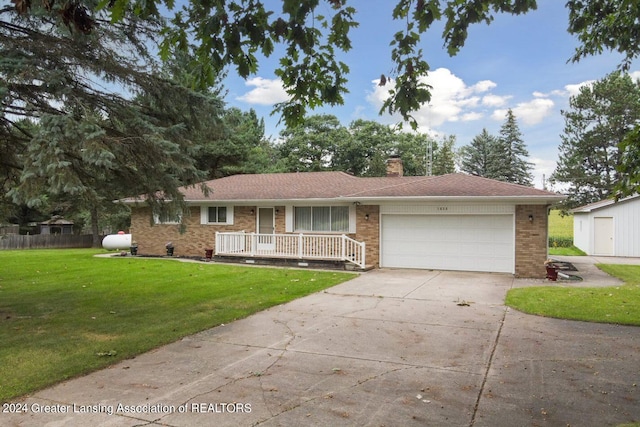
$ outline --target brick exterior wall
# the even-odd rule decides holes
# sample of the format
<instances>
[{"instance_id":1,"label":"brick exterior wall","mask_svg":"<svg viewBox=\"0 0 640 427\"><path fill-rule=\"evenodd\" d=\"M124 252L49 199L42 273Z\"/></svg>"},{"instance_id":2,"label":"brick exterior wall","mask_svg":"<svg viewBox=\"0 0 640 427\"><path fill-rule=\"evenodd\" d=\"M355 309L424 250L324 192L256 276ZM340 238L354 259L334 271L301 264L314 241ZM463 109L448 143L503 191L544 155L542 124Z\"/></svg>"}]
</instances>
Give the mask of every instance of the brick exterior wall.
<instances>
[{"instance_id":1,"label":"brick exterior wall","mask_svg":"<svg viewBox=\"0 0 640 427\"><path fill-rule=\"evenodd\" d=\"M357 241L366 242L365 251L365 260L367 266L379 267L380 251L380 223L379 206L375 205L360 205L356 207L356 234L349 236ZM365 218L368 214L368 220Z\"/></svg>"},{"instance_id":2,"label":"brick exterior wall","mask_svg":"<svg viewBox=\"0 0 640 427\"><path fill-rule=\"evenodd\" d=\"M206 249L215 247L215 231L237 231L256 232L256 226L255 207L247 206L235 206L234 211L234 225L217 225L201 224L200 207L191 207L188 214L184 216L185 228L181 234L179 224L151 224L151 213L149 208L132 208L131 227L132 240L138 244L138 254L143 255L162 255L166 254L165 244L171 241L174 245L174 256L204 256ZM253 209L255 214L250 214ZM285 210L281 207L280 211Z\"/></svg>"},{"instance_id":3,"label":"brick exterior wall","mask_svg":"<svg viewBox=\"0 0 640 427\"><path fill-rule=\"evenodd\" d=\"M222 232L243 231L248 233L256 232L256 224L257 206L234 206L234 225L218 225L200 224L200 207L191 207L189 213L185 218L184 232L180 233L180 224L151 224L151 213L149 208L132 208L131 227L132 240L138 244L138 254L143 255L166 255L166 243L171 241L174 245L174 256L204 256L205 249L214 248L216 231ZM366 264L377 266L379 262L379 206L356 206L356 226L357 234L349 233L348 236L359 241L366 241ZM275 234L285 234L286 226L285 206L275 206ZM364 218L368 213L369 219Z\"/></svg>"},{"instance_id":4,"label":"brick exterior wall","mask_svg":"<svg viewBox=\"0 0 640 427\"><path fill-rule=\"evenodd\" d=\"M544 278L546 274L544 263L547 258L548 234L548 221L547 206L541 205L516 205L515 222L515 277L540 278ZM530 215L533 217L533 221L528 220Z\"/></svg>"},{"instance_id":5,"label":"brick exterior wall","mask_svg":"<svg viewBox=\"0 0 640 427\"><path fill-rule=\"evenodd\" d=\"M274 206L275 211L274 213L275 219L274 218L275 234L285 234L286 230L286 212L284 206ZM255 223L255 218L254 221Z\"/></svg>"}]
</instances>

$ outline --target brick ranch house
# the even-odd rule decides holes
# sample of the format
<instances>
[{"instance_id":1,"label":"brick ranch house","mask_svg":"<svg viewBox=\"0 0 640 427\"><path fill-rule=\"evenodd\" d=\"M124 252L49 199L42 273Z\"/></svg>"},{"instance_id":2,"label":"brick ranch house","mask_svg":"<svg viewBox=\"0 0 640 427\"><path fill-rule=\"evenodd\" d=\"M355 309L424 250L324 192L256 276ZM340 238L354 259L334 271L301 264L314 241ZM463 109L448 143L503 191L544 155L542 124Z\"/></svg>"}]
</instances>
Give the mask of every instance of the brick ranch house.
<instances>
[{"instance_id":1,"label":"brick ranch house","mask_svg":"<svg viewBox=\"0 0 640 427\"><path fill-rule=\"evenodd\" d=\"M182 187L188 212L182 214L182 233L178 218L166 221L152 217L151 209L137 198L124 199L132 207L131 228L132 238L138 245L140 254L165 254L167 241L175 246L174 256L204 256L207 248L215 249L215 256L238 256L248 260L261 258L318 259L341 259L361 266L511 273L518 277L544 277L548 245L548 207L565 197L542 190L459 173L437 176L404 176L400 159L389 159L387 177L357 177L341 172L320 172L237 175L208 181L209 195L205 196L198 187Z\"/></svg>"}]
</instances>

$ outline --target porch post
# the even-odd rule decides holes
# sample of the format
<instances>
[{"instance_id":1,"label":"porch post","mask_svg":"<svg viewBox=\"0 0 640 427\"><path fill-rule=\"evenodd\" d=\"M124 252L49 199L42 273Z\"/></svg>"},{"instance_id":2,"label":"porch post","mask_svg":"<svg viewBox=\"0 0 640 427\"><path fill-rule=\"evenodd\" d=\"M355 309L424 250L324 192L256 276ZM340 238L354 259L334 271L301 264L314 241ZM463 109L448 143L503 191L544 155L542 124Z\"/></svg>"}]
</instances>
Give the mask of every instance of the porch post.
<instances>
[{"instance_id":1,"label":"porch post","mask_svg":"<svg viewBox=\"0 0 640 427\"><path fill-rule=\"evenodd\" d=\"M300 259L303 259L303 235L301 232L298 236L298 255Z\"/></svg>"},{"instance_id":2,"label":"porch post","mask_svg":"<svg viewBox=\"0 0 640 427\"><path fill-rule=\"evenodd\" d=\"M257 244L258 237L256 233L251 233L251 243L250 254L252 257L255 256L256 252Z\"/></svg>"}]
</instances>

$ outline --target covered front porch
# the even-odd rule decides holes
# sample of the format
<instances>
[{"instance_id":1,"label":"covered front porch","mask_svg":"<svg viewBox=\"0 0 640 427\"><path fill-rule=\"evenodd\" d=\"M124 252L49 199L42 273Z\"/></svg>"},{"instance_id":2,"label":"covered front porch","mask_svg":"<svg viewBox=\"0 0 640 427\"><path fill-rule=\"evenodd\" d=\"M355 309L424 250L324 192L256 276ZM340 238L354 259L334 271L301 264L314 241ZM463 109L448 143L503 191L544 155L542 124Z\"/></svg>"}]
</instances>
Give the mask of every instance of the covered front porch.
<instances>
[{"instance_id":1,"label":"covered front porch","mask_svg":"<svg viewBox=\"0 0 640 427\"><path fill-rule=\"evenodd\" d=\"M345 235L280 234L268 234L237 232L216 232L215 247L215 256L284 259L342 261L356 266L364 270L366 266L365 251L365 243L356 241Z\"/></svg>"}]
</instances>

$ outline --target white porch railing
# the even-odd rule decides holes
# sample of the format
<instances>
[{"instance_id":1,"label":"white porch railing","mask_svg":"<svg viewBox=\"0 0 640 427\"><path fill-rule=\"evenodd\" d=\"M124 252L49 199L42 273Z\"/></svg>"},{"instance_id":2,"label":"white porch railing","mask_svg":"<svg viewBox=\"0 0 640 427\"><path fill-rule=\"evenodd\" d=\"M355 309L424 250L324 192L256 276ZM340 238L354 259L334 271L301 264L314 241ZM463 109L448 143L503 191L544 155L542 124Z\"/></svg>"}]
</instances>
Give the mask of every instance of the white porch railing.
<instances>
[{"instance_id":1,"label":"white porch railing","mask_svg":"<svg viewBox=\"0 0 640 427\"><path fill-rule=\"evenodd\" d=\"M264 234L237 232L216 232L215 249L215 255L231 256L287 258L333 260L347 261L365 269L365 243L356 241L345 235L316 235L294 234Z\"/></svg>"}]
</instances>

